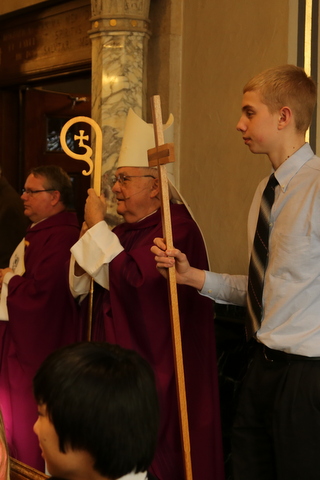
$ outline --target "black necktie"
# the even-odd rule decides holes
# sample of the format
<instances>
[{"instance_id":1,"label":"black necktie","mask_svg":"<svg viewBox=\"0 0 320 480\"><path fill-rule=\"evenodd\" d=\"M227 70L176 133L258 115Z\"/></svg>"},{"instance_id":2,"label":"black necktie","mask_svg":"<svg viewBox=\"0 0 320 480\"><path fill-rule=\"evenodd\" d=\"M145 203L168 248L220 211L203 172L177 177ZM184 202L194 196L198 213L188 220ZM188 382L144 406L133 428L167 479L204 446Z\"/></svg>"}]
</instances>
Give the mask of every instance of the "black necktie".
<instances>
[{"instance_id":1,"label":"black necktie","mask_svg":"<svg viewBox=\"0 0 320 480\"><path fill-rule=\"evenodd\" d=\"M247 305L246 331L247 339L250 339L256 332L260 328L262 315L262 297L266 265L267 265L269 237L269 229L271 209L274 201L275 187L278 183L273 173L269 179L262 196L256 231L255 234L249 267Z\"/></svg>"}]
</instances>

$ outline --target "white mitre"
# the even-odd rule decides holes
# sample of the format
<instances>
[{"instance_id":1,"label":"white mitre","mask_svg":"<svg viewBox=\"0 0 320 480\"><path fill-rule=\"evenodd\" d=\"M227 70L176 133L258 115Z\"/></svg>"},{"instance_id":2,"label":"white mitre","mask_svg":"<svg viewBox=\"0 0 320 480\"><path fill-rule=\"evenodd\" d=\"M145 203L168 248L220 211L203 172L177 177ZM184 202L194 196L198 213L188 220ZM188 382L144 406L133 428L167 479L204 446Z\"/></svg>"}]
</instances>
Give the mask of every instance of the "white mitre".
<instances>
[{"instance_id":1,"label":"white mitre","mask_svg":"<svg viewBox=\"0 0 320 480\"><path fill-rule=\"evenodd\" d=\"M125 127L123 139L118 161L117 168L124 167L149 167L147 150L155 148L154 128L153 124L149 124L144 121L131 109L129 109ZM174 184L174 177L172 171L173 163L165 165L167 170L168 182L170 193L170 200L174 203L183 203L188 210L192 218L196 221L189 206ZM164 143L173 143L173 136L174 130L173 126L174 118L171 113L168 120L163 126ZM202 236L207 251L205 240L199 225L198 226ZM208 252L206 253L209 261Z\"/></svg>"},{"instance_id":2,"label":"white mitre","mask_svg":"<svg viewBox=\"0 0 320 480\"><path fill-rule=\"evenodd\" d=\"M121 148L117 164L117 168L124 167L149 167L148 156L148 150L156 147L155 146L154 129L152 124L147 123L143 120L130 108L127 116ZM173 164L171 163L166 165L171 202L176 203L183 203L189 208L180 193L174 185ZM174 131L174 116L170 114L167 122L163 125L164 143L173 143Z\"/></svg>"}]
</instances>

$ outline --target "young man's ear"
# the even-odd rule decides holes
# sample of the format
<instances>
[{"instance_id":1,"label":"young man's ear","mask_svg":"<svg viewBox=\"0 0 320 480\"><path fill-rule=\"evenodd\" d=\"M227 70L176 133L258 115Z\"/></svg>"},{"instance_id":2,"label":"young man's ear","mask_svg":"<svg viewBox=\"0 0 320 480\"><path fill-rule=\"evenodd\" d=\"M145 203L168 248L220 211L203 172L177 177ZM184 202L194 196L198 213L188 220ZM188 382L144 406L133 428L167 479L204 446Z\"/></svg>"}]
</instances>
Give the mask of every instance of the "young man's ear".
<instances>
[{"instance_id":1,"label":"young man's ear","mask_svg":"<svg viewBox=\"0 0 320 480\"><path fill-rule=\"evenodd\" d=\"M292 119L292 111L289 107L285 106L281 108L279 112L278 129L280 130L282 129L290 123Z\"/></svg>"}]
</instances>

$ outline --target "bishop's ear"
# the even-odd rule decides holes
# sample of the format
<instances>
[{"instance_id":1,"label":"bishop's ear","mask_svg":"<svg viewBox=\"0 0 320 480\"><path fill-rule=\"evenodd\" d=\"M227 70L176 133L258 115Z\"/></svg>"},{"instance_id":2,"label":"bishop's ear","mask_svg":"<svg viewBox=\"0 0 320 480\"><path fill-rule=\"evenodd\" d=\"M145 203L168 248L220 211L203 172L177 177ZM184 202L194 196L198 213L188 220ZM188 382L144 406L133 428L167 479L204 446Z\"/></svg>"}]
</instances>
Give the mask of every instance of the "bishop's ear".
<instances>
[{"instance_id":1,"label":"bishop's ear","mask_svg":"<svg viewBox=\"0 0 320 480\"><path fill-rule=\"evenodd\" d=\"M154 197L158 195L160 191L159 180L160 179L156 178L152 180L152 185L150 191L151 189L151 196Z\"/></svg>"}]
</instances>

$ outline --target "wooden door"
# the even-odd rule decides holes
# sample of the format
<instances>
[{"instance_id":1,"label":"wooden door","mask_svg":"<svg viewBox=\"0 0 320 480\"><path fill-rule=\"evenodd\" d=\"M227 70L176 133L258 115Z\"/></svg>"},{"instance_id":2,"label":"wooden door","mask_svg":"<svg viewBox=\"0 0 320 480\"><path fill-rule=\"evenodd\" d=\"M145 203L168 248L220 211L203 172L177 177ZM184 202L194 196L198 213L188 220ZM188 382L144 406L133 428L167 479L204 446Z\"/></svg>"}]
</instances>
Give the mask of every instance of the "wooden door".
<instances>
[{"instance_id":1,"label":"wooden door","mask_svg":"<svg viewBox=\"0 0 320 480\"><path fill-rule=\"evenodd\" d=\"M90 186L90 177L82 175L82 170L87 170L87 163L73 159L64 153L60 144L60 132L63 125L71 118L78 116L91 116L91 97L84 95L52 92L39 89L28 88L23 93L24 116L23 121L23 144L24 172L26 178L31 168L41 165L49 165L54 164L60 166L68 173L72 180L74 193L74 209L78 215L79 221L83 222L83 213L85 200L87 196L87 190ZM81 127L90 138L90 128L88 124L76 124L74 127L76 134ZM81 153L76 145L68 147L72 150ZM70 141L73 143L72 126L70 131Z\"/></svg>"}]
</instances>

